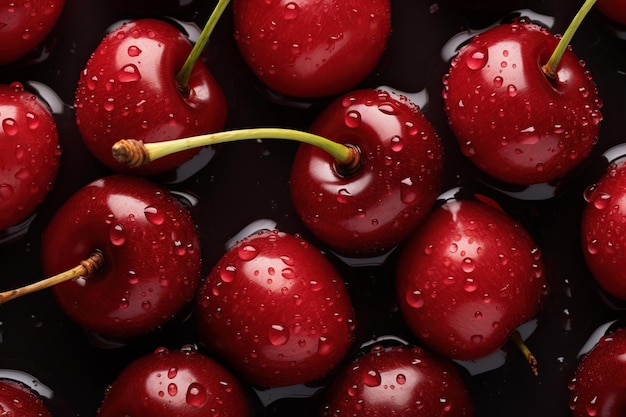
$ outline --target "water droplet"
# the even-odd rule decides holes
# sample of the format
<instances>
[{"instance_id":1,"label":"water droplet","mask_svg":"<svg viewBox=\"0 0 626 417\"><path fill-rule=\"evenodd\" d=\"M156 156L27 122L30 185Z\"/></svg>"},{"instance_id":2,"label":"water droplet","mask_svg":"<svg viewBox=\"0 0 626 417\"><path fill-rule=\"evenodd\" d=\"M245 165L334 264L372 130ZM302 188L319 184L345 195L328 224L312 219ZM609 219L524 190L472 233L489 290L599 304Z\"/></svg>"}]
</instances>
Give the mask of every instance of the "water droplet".
<instances>
[{"instance_id":1,"label":"water droplet","mask_svg":"<svg viewBox=\"0 0 626 417\"><path fill-rule=\"evenodd\" d=\"M294 279L296 276L294 269L290 268L283 268L281 272L281 276L286 279Z\"/></svg>"},{"instance_id":2,"label":"water droplet","mask_svg":"<svg viewBox=\"0 0 626 417\"><path fill-rule=\"evenodd\" d=\"M483 341L483 337L484 336L476 334L478 335L472 335L471 338L471 342L475 344L478 344L482 342Z\"/></svg>"},{"instance_id":3,"label":"water droplet","mask_svg":"<svg viewBox=\"0 0 626 417\"><path fill-rule=\"evenodd\" d=\"M500 76L496 76L494 79L494 87L496 88L500 88L503 84L503 78Z\"/></svg>"},{"instance_id":4,"label":"water droplet","mask_svg":"<svg viewBox=\"0 0 626 417\"><path fill-rule=\"evenodd\" d=\"M205 386L197 382L192 382L189 386L187 390L186 397L186 403L194 407L200 407L206 402L208 398L208 394Z\"/></svg>"},{"instance_id":5,"label":"water droplet","mask_svg":"<svg viewBox=\"0 0 626 417\"><path fill-rule=\"evenodd\" d=\"M330 354L332 351L333 346L327 338L323 336L319 338L318 342L317 353L323 356Z\"/></svg>"},{"instance_id":6,"label":"water droplet","mask_svg":"<svg viewBox=\"0 0 626 417\"><path fill-rule=\"evenodd\" d=\"M230 265L220 269L220 270L219 274L222 281L227 283L232 282L235 278L236 272L236 268L234 265Z\"/></svg>"},{"instance_id":7,"label":"water droplet","mask_svg":"<svg viewBox=\"0 0 626 417\"><path fill-rule=\"evenodd\" d=\"M390 149L395 152L399 152L403 149L404 145L401 137L396 135L391 138L390 145Z\"/></svg>"},{"instance_id":8,"label":"water droplet","mask_svg":"<svg viewBox=\"0 0 626 417\"><path fill-rule=\"evenodd\" d=\"M516 86L512 85L508 85L507 90L507 92L510 97L514 97L517 96L518 91Z\"/></svg>"},{"instance_id":9,"label":"water droplet","mask_svg":"<svg viewBox=\"0 0 626 417\"><path fill-rule=\"evenodd\" d=\"M381 382L382 382L382 378L379 372L375 370L370 370L368 371L363 373L362 377L363 381L364 384L370 387L375 387L380 386Z\"/></svg>"},{"instance_id":10,"label":"water droplet","mask_svg":"<svg viewBox=\"0 0 626 417\"><path fill-rule=\"evenodd\" d=\"M241 260L245 261L249 261L255 258L258 254L258 249L255 247L251 245L242 245L238 250L238 256Z\"/></svg>"},{"instance_id":11,"label":"water droplet","mask_svg":"<svg viewBox=\"0 0 626 417\"><path fill-rule=\"evenodd\" d=\"M168 394L171 396L176 396L178 392L178 388L176 384L172 383L170 383L167 388Z\"/></svg>"},{"instance_id":12,"label":"water droplet","mask_svg":"<svg viewBox=\"0 0 626 417\"><path fill-rule=\"evenodd\" d=\"M4 200L8 200L13 197L13 196L15 192L14 187L9 184L0 184L0 198Z\"/></svg>"},{"instance_id":13,"label":"water droplet","mask_svg":"<svg viewBox=\"0 0 626 417\"><path fill-rule=\"evenodd\" d=\"M126 236L124 227L120 224L117 224L110 228L109 235L110 240L112 244L116 246L120 246L124 244L126 239Z\"/></svg>"},{"instance_id":14,"label":"water droplet","mask_svg":"<svg viewBox=\"0 0 626 417\"><path fill-rule=\"evenodd\" d=\"M15 120L11 118L7 118L2 121L2 127L4 131L7 136L15 136L18 132L19 129Z\"/></svg>"},{"instance_id":15,"label":"water droplet","mask_svg":"<svg viewBox=\"0 0 626 417\"><path fill-rule=\"evenodd\" d=\"M474 292L477 288L477 283L471 278L467 278L464 283L464 290L468 292Z\"/></svg>"},{"instance_id":16,"label":"water droplet","mask_svg":"<svg viewBox=\"0 0 626 417\"><path fill-rule=\"evenodd\" d=\"M405 296L406 301L411 307L416 308L420 308L424 306L424 299L420 290L415 290L413 291L407 291L406 295Z\"/></svg>"},{"instance_id":17,"label":"water droplet","mask_svg":"<svg viewBox=\"0 0 626 417\"><path fill-rule=\"evenodd\" d=\"M127 51L129 56L131 57L135 57L139 56L142 52L142 50L136 46L134 45L130 45L132 46L129 46Z\"/></svg>"},{"instance_id":18,"label":"water droplet","mask_svg":"<svg viewBox=\"0 0 626 417\"><path fill-rule=\"evenodd\" d=\"M604 192L600 192L595 195L594 194L593 203L594 207L595 207L600 210L602 210L606 208L609 204L612 198L610 194Z\"/></svg>"},{"instance_id":19,"label":"water droplet","mask_svg":"<svg viewBox=\"0 0 626 417\"><path fill-rule=\"evenodd\" d=\"M597 402L598 398L599 397L595 396L586 404L586 408L587 414L591 417L593 417L597 415Z\"/></svg>"},{"instance_id":20,"label":"water droplet","mask_svg":"<svg viewBox=\"0 0 626 417\"><path fill-rule=\"evenodd\" d=\"M31 174L30 170L26 168L22 168L15 173L15 178L22 181L28 180L30 178Z\"/></svg>"},{"instance_id":21,"label":"water droplet","mask_svg":"<svg viewBox=\"0 0 626 417\"><path fill-rule=\"evenodd\" d=\"M488 54L486 50L475 50L470 56L466 58L465 62L468 68L475 70L479 70L483 68L487 64L488 58Z\"/></svg>"},{"instance_id":22,"label":"water droplet","mask_svg":"<svg viewBox=\"0 0 626 417\"><path fill-rule=\"evenodd\" d=\"M39 121L39 116L33 113L29 112L26 115L28 129L34 130L38 128L40 120Z\"/></svg>"},{"instance_id":23,"label":"water droplet","mask_svg":"<svg viewBox=\"0 0 626 417\"><path fill-rule=\"evenodd\" d=\"M337 200L339 203L346 204L348 203L350 195L352 195L350 193L347 189L343 188L339 190L338 191L337 196Z\"/></svg>"},{"instance_id":24,"label":"water droplet","mask_svg":"<svg viewBox=\"0 0 626 417\"><path fill-rule=\"evenodd\" d=\"M167 377L170 379L174 379L177 376L178 372L177 368L175 367L171 367L168 371Z\"/></svg>"},{"instance_id":25,"label":"water droplet","mask_svg":"<svg viewBox=\"0 0 626 417\"><path fill-rule=\"evenodd\" d=\"M143 301L141 305L142 308L146 311L150 310L152 307L152 305L150 301Z\"/></svg>"},{"instance_id":26,"label":"water droplet","mask_svg":"<svg viewBox=\"0 0 626 417\"><path fill-rule=\"evenodd\" d=\"M268 339L272 345L277 346L285 345L289 339L289 333L288 329L281 325L275 324L270 327L268 334Z\"/></svg>"},{"instance_id":27,"label":"water droplet","mask_svg":"<svg viewBox=\"0 0 626 417\"><path fill-rule=\"evenodd\" d=\"M141 75L138 68L133 64L128 64L123 67L117 74L117 78L120 82L124 83L137 81L141 79Z\"/></svg>"},{"instance_id":28,"label":"water droplet","mask_svg":"<svg viewBox=\"0 0 626 417\"><path fill-rule=\"evenodd\" d=\"M352 110L347 112L344 118L345 125L351 128L358 128L361 124L361 115L358 111Z\"/></svg>"},{"instance_id":29,"label":"water droplet","mask_svg":"<svg viewBox=\"0 0 626 417\"><path fill-rule=\"evenodd\" d=\"M165 217L162 213L158 211L156 207L152 206L147 206L144 210L144 214L146 218L150 223L156 225L160 225L164 223Z\"/></svg>"},{"instance_id":30,"label":"water droplet","mask_svg":"<svg viewBox=\"0 0 626 417\"><path fill-rule=\"evenodd\" d=\"M292 20L297 18L299 14L299 5L293 2L289 2L285 7L283 11L283 18L286 20Z\"/></svg>"},{"instance_id":31,"label":"water droplet","mask_svg":"<svg viewBox=\"0 0 626 417\"><path fill-rule=\"evenodd\" d=\"M402 202L407 205L412 204L417 200L418 196L417 192L414 189L412 180L410 178L406 178L401 181L400 192L400 197Z\"/></svg>"},{"instance_id":32,"label":"water droplet","mask_svg":"<svg viewBox=\"0 0 626 417\"><path fill-rule=\"evenodd\" d=\"M396 377L396 382L400 385L402 385L406 383L406 376L403 374L398 374Z\"/></svg>"},{"instance_id":33,"label":"water droplet","mask_svg":"<svg viewBox=\"0 0 626 417\"><path fill-rule=\"evenodd\" d=\"M462 262L462 270L467 273L470 273L474 271L475 267L475 266L474 262L472 258L464 258Z\"/></svg>"}]
</instances>

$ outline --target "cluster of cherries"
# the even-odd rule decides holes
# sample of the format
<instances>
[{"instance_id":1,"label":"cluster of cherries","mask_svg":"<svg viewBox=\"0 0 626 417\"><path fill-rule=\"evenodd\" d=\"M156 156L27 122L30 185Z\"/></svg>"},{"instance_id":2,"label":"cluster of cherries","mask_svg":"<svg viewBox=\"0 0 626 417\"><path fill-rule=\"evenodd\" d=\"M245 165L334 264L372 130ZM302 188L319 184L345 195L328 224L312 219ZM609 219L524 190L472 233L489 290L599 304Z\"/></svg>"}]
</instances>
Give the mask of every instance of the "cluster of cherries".
<instances>
[{"instance_id":1,"label":"cluster of cherries","mask_svg":"<svg viewBox=\"0 0 626 417\"><path fill-rule=\"evenodd\" d=\"M80 75L74 101L76 124L88 150L114 174L90 182L71 196L54 215L41 237L41 267L48 279L0 294L0 303L50 286L61 309L78 325L108 339L130 342L163 326L192 304L201 346L163 347L128 365L104 394L97 416L252 416L255 408L240 380L264 389L305 384L334 375L318 413L323 416L365 415L470 416L474 409L466 381L456 362L481 360L513 340L536 372L537 363L517 328L539 316L549 290L541 250L524 226L491 198L457 189L443 193L445 151L437 132L412 99L388 88L356 88L378 65L392 30L390 0L293 2L232 0L234 37L247 66L270 91L285 97L335 97L306 130L265 128L225 130L229 106L219 84L199 56L229 2L220 0L195 44L173 22L143 17L114 26L93 52ZM471 38L452 59L442 84L446 115L462 154L494 182L519 186L558 185L587 158L598 141L603 104L590 73L568 45L579 23L596 2L587 1L562 38L534 23L521 20L496 25ZM384 257L398 249L394 288L400 312L419 343L371 343L353 352L359 324L345 281L323 251L299 235L273 229L254 230L231 245L205 278L202 274L201 231L183 200L154 178L203 157L199 150L234 141L274 139L300 141L289 180L292 204L303 224L326 250L346 259ZM62 152L54 118L48 104L18 82L0 86L0 230L23 229L54 186ZM622 200L626 193L626 165L616 160L586 196L589 201L580 224L586 262L600 286L613 297L626 300L626 288ZM604 337L582 361L570 388L573 414L621 415L626 405L611 395L625 389L624 365L617 359L626 352L626 331L617 330ZM0 11L0 61L4 66L22 58L46 37L64 7L63 0L16 1ZM9 379L0 382L0 409L32 415L49 415L44 402L22 385ZM626 5L618 0L599 0L596 7L613 19L626 25Z\"/></svg>"}]
</instances>

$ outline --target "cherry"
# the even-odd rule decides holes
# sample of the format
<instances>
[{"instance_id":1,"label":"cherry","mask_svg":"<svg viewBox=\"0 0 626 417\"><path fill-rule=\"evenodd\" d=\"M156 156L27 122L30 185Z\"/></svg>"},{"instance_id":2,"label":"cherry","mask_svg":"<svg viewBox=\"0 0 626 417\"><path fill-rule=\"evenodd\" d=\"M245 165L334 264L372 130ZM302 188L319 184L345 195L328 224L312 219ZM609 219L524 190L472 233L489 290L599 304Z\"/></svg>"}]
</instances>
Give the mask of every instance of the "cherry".
<instances>
[{"instance_id":1,"label":"cherry","mask_svg":"<svg viewBox=\"0 0 626 417\"><path fill-rule=\"evenodd\" d=\"M511 336L515 329L536 316L547 289L541 251L521 224L497 207L479 201L452 198L436 208L402 249L397 266L397 295L402 313L409 327L420 340L435 351L453 359L472 360L484 357L498 350Z\"/></svg>"},{"instance_id":2,"label":"cherry","mask_svg":"<svg viewBox=\"0 0 626 417\"><path fill-rule=\"evenodd\" d=\"M125 23L109 33L97 47L81 73L75 98L76 120L85 144L102 163L119 173L127 173L129 168L117 162L111 155L111 146L120 139L131 137L147 142L155 142L219 130L224 126L227 112L225 98L217 82L206 67L197 60L201 46L193 49L188 39L175 27L164 21L153 19L140 19ZM196 155L196 150L174 155L150 166L134 170L133 174L152 175L170 170ZM186 60L193 51L196 59Z\"/></svg>"},{"instance_id":3,"label":"cherry","mask_svg":"<svg viewBox=\"0 0 626 417\"><path fill-rule=\"evenodd\" d=\"M626 196L626 161L619 160L612 163L596 184L588 188L585 193L585 198L588 202L583 212L581 222L581 239L585 261L595 279L602 288L611 295L626 301L626 257L622 249L626 243L626 239L621 232L625 219L624 215L626 211L622 202Z\"/></svg>"},{"instance_id":4,"label":"cherry","mask_svg":"<svg viewBox=\"0 0 626 417\"><path fill-rule=\"evenodd\" d=\"M43 233L41 249L43 273L51 278L28 286L0 294L0 301L4 302L36 290L51 287L60 307L75 322L100 336L112 339L123 340L154 330L175 316L193 297L200 282L200 253L198 232L188 211L166 188L139 177L123 175L115 175L93 181L73 194L55 214Z\"/></svg>"},{"instance_id":5,"label":"cherry","mask_svg":"<svg viewBox=\"0 0 626 417\"><path fill-rule=\"evenodd\" d=\"M403 96L379 90L359 90L344 95L332 102L316 119L310 129L313 133L359 148L361 156L359 166L352 171L342 170L329 154L311 146L301 146L294 159L291 177L291 191L294 208L314 235L339 253L352 256L366 256L384 253L405 239L424 219L437 198L443 177L443 149L436 131L417 106Z\"/></svg>"},{"instance_id":6,"label":"cherry","mask_svg":"<svg viewBox=\"0 0 626 417\"><path fill-rule=\"evenodd\" d=\"M4 3L0 6L0 66L14 62L25 56L41 43L48 35L55 26L64 6L65 0L18 0Z\"/></svg>"},{"instance_id":7,"label":"cherry","mask_svg":"<svg viewBox=\"0 0 626 417\"><path fill-rule=\"evenodd\" d=\"M60 160L60 148L56 122L47 105L32 93L25 90L22 84L16 82L10 85L0 85L0 167L0 231L15 225L30 216L43 201L52 187L58 171Z\"/></svg>"},{"instance_id":8,"label":"cherry","mask_svg":"<svg viewBox=\"0 0 626 417\"><path fill-rule=\"evenodd\" d=\"M170 350L164 347L157 348L153 353L142 356L127 365L107 389L103 400L97 412L97 417L134 416L168 417L175 416L199 417L208 415L226 417L252 417L250 406L240 383L229 371L216 361L200 352L192 345L187 345L178 350Z\"/></svg>"},{"instance_id":9,"label":"cherry","mask_svg":"<svg viewBox=\"0 0 626 417\"><path fill-rule=\"evenodd\" d=\"M256 138L281 138L303 142L294 159L290 182L291 196L295 210L315 236L340 254L360 257L383 254L405 239L419 224L427 214L437 198L443 176L443 149L437 132L417 106L404 96L383 90L361 89L343 95L332 101L316 119L310 129L312 133L283 129L256 129L220 132L215 134L150 144L143 144L137 141L122 141L115 144L113 154L115 158L132 166L140 166L174 152L217 143Z\"/></svg>"},{"instance_id":10,"label":"cherry","mask_svg":"<svg viewBox=\"0 0 626 417\"><path fill-rule=\"evenodd\" d=\"M370 74L382 56L391 30L390 0L353 0L348 2L335 0L311 1L294 0L290 1L233 0L234 34L241 54L248 65L263 83L276 92L287 96L300 97L321 97L345 92L353 88Z\"/></svg>"},{"instance_id":11,"label":"cherry","mask_svg":"<svg viewBox=\"0 0 626 417\"><path fill-rule=\"evenodd\" d=\"M37 393L23 383L10 379L3 379L0 379L0 410L3 415L9 416L32 417L53 417L46 405Z\"/></svg>"},{"instance_id":12,"label":"cherry","mask_svg":"<svg viewBox=\"0 0 626 417\"><path fill-rule=\"evenodd\" d=\"M351 301L341 277L324 255L302 238L284 232L263 230L241 240L227 251L213 268L200 289L197 304L198 330L200 339L210 350L223 359L248 381L262 388L294 385L313 381L323 377L343 359L352 343L355 326Z\"/></svg>"},{"instance_id":13,"label":"cherry","mask_svg":"<svg viewBox=\"0 0 626 417\"><path fill-rule=\"evenodd\" d=\"M626 412L626 363L624 359L626 352L626 329L621 328L610 332L601 338L593 348L583 356L579 363L569 386L570 392L570 407L574 417L590 416L613 417L623 416Z\"/></svg>"},{"instance_id":14,"label":"cherry","mask_svg":"<svg viewBox=\"0 0 626 417\"><path fill-rule=\"evenodd\" d=\"M463 153L484 172L498 180L515 184L533 184L558 181L588 156L598 139L602 102L598 95L596 86L581 60L566 46L585 13L594 4L592 0L581 11L561 40L536 24L517 22L498 25L477 35L459 51L444 79L445 108L450 125Z\"/></svg>"},{"instance_id":15,"label":"cherry","mask_svg":"<svg viewBox=\"0 0 626 417\"><path fill-rule=\"evenodd\" d=\"M473 404L465 382L457 368L449 361L421 348L402 345L387 347L376 345L357 357L341 371L328 389L323 402L321 417L335 417L355 415L389 416L394 415L410 417L431 416L473 416Z\"/></svg>"},{"instance_id":16,"label":"cherry","mask_svg":"<svg viewBox=\"0 0 626 417\"><path fill-rule=\"evenodd\" d=\"M596 8L604 15L613 21L622 25L626 25L626 3L622 0L598 0L596 4Z\"/></svg>"}]
</instances>

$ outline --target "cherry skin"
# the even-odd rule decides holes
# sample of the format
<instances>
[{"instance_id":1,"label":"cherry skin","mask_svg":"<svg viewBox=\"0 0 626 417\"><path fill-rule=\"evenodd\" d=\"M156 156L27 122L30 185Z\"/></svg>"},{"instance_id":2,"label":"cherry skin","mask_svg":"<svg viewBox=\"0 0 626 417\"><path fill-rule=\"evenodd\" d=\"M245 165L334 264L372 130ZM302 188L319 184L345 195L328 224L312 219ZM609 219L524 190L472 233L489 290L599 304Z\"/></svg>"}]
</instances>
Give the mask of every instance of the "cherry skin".
<instances>
[{"instance_id":1,"label":"cherry skin","mask_svg":"<svg viewBox=\"0 0 626 417\"><path fill-rule=\"evenodd\" d=\"M39 395L29 387L22 383L11 379L0 379L0 411L2 411L2 415L26 417L52 417L51 413Z\"/></svg>"},{"instance_id":2,"label":"cherry skin","mask_svg":"<svg viewBox=\"0 0 626 417\"><path fill-rule=\"evenodd\" d=\"M60 160L60 148L56 123L48 107L33 94L25 90L21 84L15 83L9 85L0 85L0 167L0 231L15 225L30 216L43 201L53 186L58 171Z\"/></svg>"},{"instance_id":3,"label":"cherry skin","mask_svg":"<svg viewBox=\"0 0 626 417\"><path fill-rule=\"evenodd\" d=\"M209 349L228 363L244 378L256 386L271 387L294 385L322 378L342 360L352 343L355 328L352 304L342 279L329 261L315 248L300 237L282 232L264 230L243 239L225 253L207 277L199 293L197 311L200 338Z\"/></svg>"},{"instance_id":4,"label":"cherry skin","mask_svg":"<svg viewBox=\"0 0 626 417\"><path fill-rule=\"evenodd\" d=\"M252 413L246 396L240 383L233 374L213 359L200 353L192 346L184 346L179 350L170 350L163 347L156 349L153 353L142 356L127 365L107 389L103 400L97 412L97 417L115 417L119 416L136 417L169 417L173 416L202 417L209 415L228 417L250 417Z\"/></svg>"},{"instance_id":5,"label":"cherry skin","mask_svg":"<svg viewBox=\"0 0 626 417\"><path fill-rule=\"evenodd\" d=\"M623 160L611 165L595 185L587 189L584 196L588 202L584 209L581 221L581 238L584 257L587 265L596 281L607 292L618 299L626 300L626 255L622 249L626 244L626 239L621 232L624 225L626 211L623 202L626 197L626 164Z\"/></svg>"},{"instance_id":6,"label":"cherry skin","mask_svg":"<svg viewBox=\"0 0 626 417\"><path fill-rule=\"evenodd\" d=\"M417 106L404 97L384 91L364 89L345 94L334 101L317 117L309 131L340 143L350 144L360 149L361 163L353 172L343 172L328 153L309 145L301 145L295 157L291 174L291 196L295 210L315 236L339 253L352 256L368 256L384 253L406 238L424 219L438 196L443 176L443 152L440 139L436 131Z\"/></svg>"},{"instance_id":7,"label":"cherry skin","mask_svg":"<svg viewBox=\"0 0 626 417\"><path fill-rule=\"evenodd\" d=\"M462 360L475 360L495 352L508 340L517 327L536 316L548 287L543 271L541 251L521 225L496 207L478 201L452 199L437 207L402 249L397 266L397 295L402 313L409 327L423 343L446 357Z\"/></svg>"},{"instance_id":8,"label":"cherry skin","mask_svg":"<svg viewBox=\"0 0 626 417\"><path fill-rule=\"evenodd\" d=\"M199 150L182 152L145 167L133 169L117 162L111 154L111 146L120 139L132 138L148 142L157 142L219 130L224 126L227 112L225 98L217 82L206 67L200 61L195 64L187 88L182 91L176 80L176 75L183 65L191 49L190 41L175 27L163 21L152 19L140 19L125 24L110 32L97 47L81 73L75 97L76 117L80 132L86 145L103 164L120 173L130 173L141 175L152 175L174 169L194 156Z\"/></svg>"},{"instance_id":9,"label":"cherry skin","mask_svg":"<svg viewBox=\"0 0 626 417\"><path fill-rule=\"evenodd\" d=\"M271 89L286 96L303 97L319 97L342 93L354 87L372 71L380 59L385 48L391 29L389 0L356 0L344 1L334 0L308 1L296 0L292 1L234 0L233 7L235 40L245 61L262 82Z\"/></svg>"},{"instance_id":10,"label":"cherry skin","mask_svg":"<svg viewBox=\"0 0 626 417\"><path fill-rule=\"evenodd\" d=\"M444 78L445 109L450 125L463 153L480 169L497 180L515 184L533 184L557 181L587 157L597 141L600 122L602 104L591 76L579 59L570 49L566 51L553 79L548 78L542 69L557 45L559 39L537 25L522 22L498 25L474 37L469 44L462 48L452 62L448 73Z\"/></svg>"},{"instance_id":11,"label":"cherry skin","mask_svg":"<svg viewBox=\"0 0 626 417\"><path fill-rule=\"evenodd\" d=\"M65 0L18 0L4 3L0 7L0 65L5 65L16 61L28 54L45 39L56 24L64 6Z\"/></svg>"},{"instance_id":12,"label":"cherry skin","mask_svg":"<svg viewBox=\"0 0 626 417\"><path fill-rule=\"evenodd\" d=\"M48 276L70 269L97 251L101 253L105 264L89 276L53 285L53 292L60 306L70 318L83 327L107 338L124 340L153 330L175 316L193 297L200 282L200 250L198 233L189 212L166 188L139 177L123 175L115 175L96 180L74 193L55 214L43 233L41 250L43 272Z\"/></svg>"},{"instance_id":13,"label":"cherry skin","mask_svg":"<svg viewBox=\"0 0 626 417\"><path fill-rule=\"evenodd\" d=\"M598 0L596 4L596 8L604 15L615 22L622 25L626 25L626 2L622 0Z\"/></svg>"},{"instance_id":14,"label":"cherry skin","mask_svg":"<svg viewBox=\"0 0 626 417\"><path fill-rule=\"evenodd\" d=\"M598 342L580 361L570 384L570 407L574 417L590 416L607 417L618 417L626 414L626 360L626 329L622 328L610 333L601 338Z\"/></svg>"},{"instance_id":15,"label":"cherry skin","mask_svg":"<svg viewBox=\"0 0 626 417\"><path fill-rule=\"evenodd\" d=\"M422 348L401 345L388 347L378 345L354 359L336 378L328 390L323 402L321 417L335 417L359 415L378 416L434 417L439 416L455 417L473 415L473 404L464 380L452 363Z\"/></svg>"}]
</instances>

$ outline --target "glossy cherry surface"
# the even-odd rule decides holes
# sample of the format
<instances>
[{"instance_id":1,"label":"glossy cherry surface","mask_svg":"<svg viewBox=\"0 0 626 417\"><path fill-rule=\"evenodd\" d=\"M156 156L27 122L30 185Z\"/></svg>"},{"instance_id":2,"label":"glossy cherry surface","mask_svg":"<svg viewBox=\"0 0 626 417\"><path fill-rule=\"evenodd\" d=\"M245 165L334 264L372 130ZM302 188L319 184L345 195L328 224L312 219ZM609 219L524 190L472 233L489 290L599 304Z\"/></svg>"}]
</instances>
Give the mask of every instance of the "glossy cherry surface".
<instances>
[{"instance_id":1,"label":"glossy cherry surface","mask_svg":"<svg viewBox=\"0 0 626 417\"><path fill-rule=\"evenodd\" d=\"M101 336L122 339L149 332L171 319L192 299L199 284L201 256L198 233L189 212L166 188L135 176L115 175L94 181L77 191L55 214L42 235L42 268L47 277L76 266L94 251L100 251L104 257L104 267L91 276L58 284L52 288L60 306L75 322Z\"/></svg>"},{"instance_id":2,"label":"glossy cherry surface","mask_svg":"<svg viewBox=\"0 0 626 417\"><path fill-rule=\"evenodd\" d=\"M524 228L501 210L485 203L469 200L449 200L435 210L404 246L398 262L396 282L398 301L407 324L422 342L437 352L451 358L465 360L479 359L496 351L505 343L516 328L536 316L547 288L541 251Z\"/></svg>"},{"instance_id":3,"label":"glossy cherry surface","mask_svg":"<svg viewBox=\"0 0 626 417\"><path fill-rule=\"evenodd\" d=\"M441 417L473 416L473 406L469 391L462 376L452 363L422 348L403 345L385 347L381 345L376 345L356 358L341 371L327 391L321 413L322 417L337 417L359 415L374 416Z\"/></svg>"},{"instance_id":4,"label":"glossy cherry surface","mask_svg":"<svg viewBox=\"0 0 626 417\"><path fill-rule=\"evenodd\" d=\"M4 416L35 417L50 417L52 416L46 405L36 392L29 387L22 383L11 379L0 379L0 411Z\"/></svg>"},{"instance_id":5,"label":"glossy cherry surface","mask_svg":"<svg viewBox=\"0 0 626 417\"><path fill-rule=\"evenodd\" d=\"M59 167L61 151L56 123L47 104L30 92L25 90L22 84L16 83L0 85L0 231L13 226L30 216L42 202L53 186Z\"/></svg>"},{"instance_id":6,"label":"glossy cherry surface","mask_svg":"<svg viewBox=\"0 0 626 417\"><path fill-rule=\"evenodd\" d=\"M353 341L355 327L352 304L343 280L331 263L318 250L302 238L279 231L261 231L242 240L226 252L209 274L200 291L197 304L199 336L205 345L233 367L247 380L260 387L286 386L309 382L323 377L344 358Z\"/></svg>"},{"instance_id":7,"label":"glossy cherry surface","mask_svg":"<svg viewBox=\"0 0 626 417\"><path fill-rule=\"evenodd\" d=\"M614 417L623 416L626 410L626 329L621 328L602 337L592 349L582 357L569 387L571 391L570 406L574 417L587 417L591 416L606 417Z\"/></svg>"},{"instance_id":8,"label":"glossy cherry surface","mask_svg":"<svg viewBox=\"0 0 626 417\"><path fill-rule=\"evenodd\" d=\"M475 36L453 59L449 71L445 76L443 92L448 119L462 152L485 173L501 181L516 184L533 184L557 181L587 157L598 140L602 103L595 84L581 60L570 50L566 50L553 79L546 76L542 69L557 45L558 39L540 26L524 22L497 25Z\"/></svg>"},{"instance_id":9,"label":"glossy cherry surface","mask_svg":"<svg viewBox=\"0 0 626 417\"><path fill-rule=\"evenodd\" d=\"M611 165L597 183L586 190L585 195L587 202L581 221L581 238L584 257L587 265L596 280L603 289L613 296L621 299L626 300L626 256L623 249L626 242L626 238L622 233L626 217L626 208L624 204L626 197L626 166L623 160Z\"/></svg>"},{"instance_id":10,"label":"glossy cherry surface","mask_svg":"<svg viewBox=\"0 0 626 417\"><path fill-rule=\"evenodd\" d=\"M597 9L607 17L613 21L618 23L622 25L626 25L626 3L622 0L598 0L596 4Z\"/></svg>"},{"instance_id":11,"label":"glossy cherry surface","mask_svg":"<svg viewBox=\"0 0 626 417\"><path fill-rule=\"evenodd\" d=\"M216 361L198 351L192 346L184 346L180 349L174 351L164 347L157 348L153 353L142 356L128 364L110 385L98 410L97 417L116 417L120 416L135 417L169 417L173 416L202 417L207 415L225 417L248 417L254 415L241 385L232 373Z\"/></svg>"},{"instance_id":12,"label":"glossy cherry surface","mask_svg":"<svg viewBox=\"0 0 626 417\"><path fill-rule=\"evenodd\" d=\"M307 97L327 96L344 92L354 87L372 71L382 56L391 30L390 0L325 0L317 1L299 0L289 1L233 0L234 33L240 52L249 66L262 82L277 92L288 96Z\"/></svg>"},{"instance_id":13,"label":"glossy cherry surface","mask_svg":"<svg viewBox=\"0 0 626 417\"><path fill-rule=\"evenodd\" d=\"M177 83L175 78L191 49L191 43L178 28L162 20L150 19L138 19L121 25L110 32L97 47L81 73L75 98L76 120L85 144L100 161L117 172L150 175L174 169L194 156L199 150L182 152L145 167L132 170L116 161L111 154L111 146L120 139L131 138L149 142L156 142L210 132L221 129L225 123L227 111L225 99L217 82L203 63L199 62L194 66L188 86L183 90Z\"/></svg>"},{"instance_id":14,"label":"glossy cherry surface","mask_svg":"<svg viewBox=\"0 0 626 417\"><path fill-rule=\"evenodd\" d=\"M432 125L415 104L405 97L386 91L369 89L353 91L334 100L315 120L310 128L312 132L338 142L355 146L361 151L361 164L352 172L344 173L330 155L309 145L300 146L294 160L291 175L291 195L294 207L312 233L339 253L356 256L380 254L395 246L409 235L428 213L439 193L443 172L443 150L439 136Z\"/></svg>"},{"instance_id":15,"label":"glossy cherry surface","mask_svg":"<svg viewBox=\"0 0 626 417\"><path fill-rule=\"evenodd\" d=\"M55 26L65 4L65 0L17 0L1 2L0 7L0 66L14 62L25 56L41 43Z\"/></svg>"}]
</instances>

